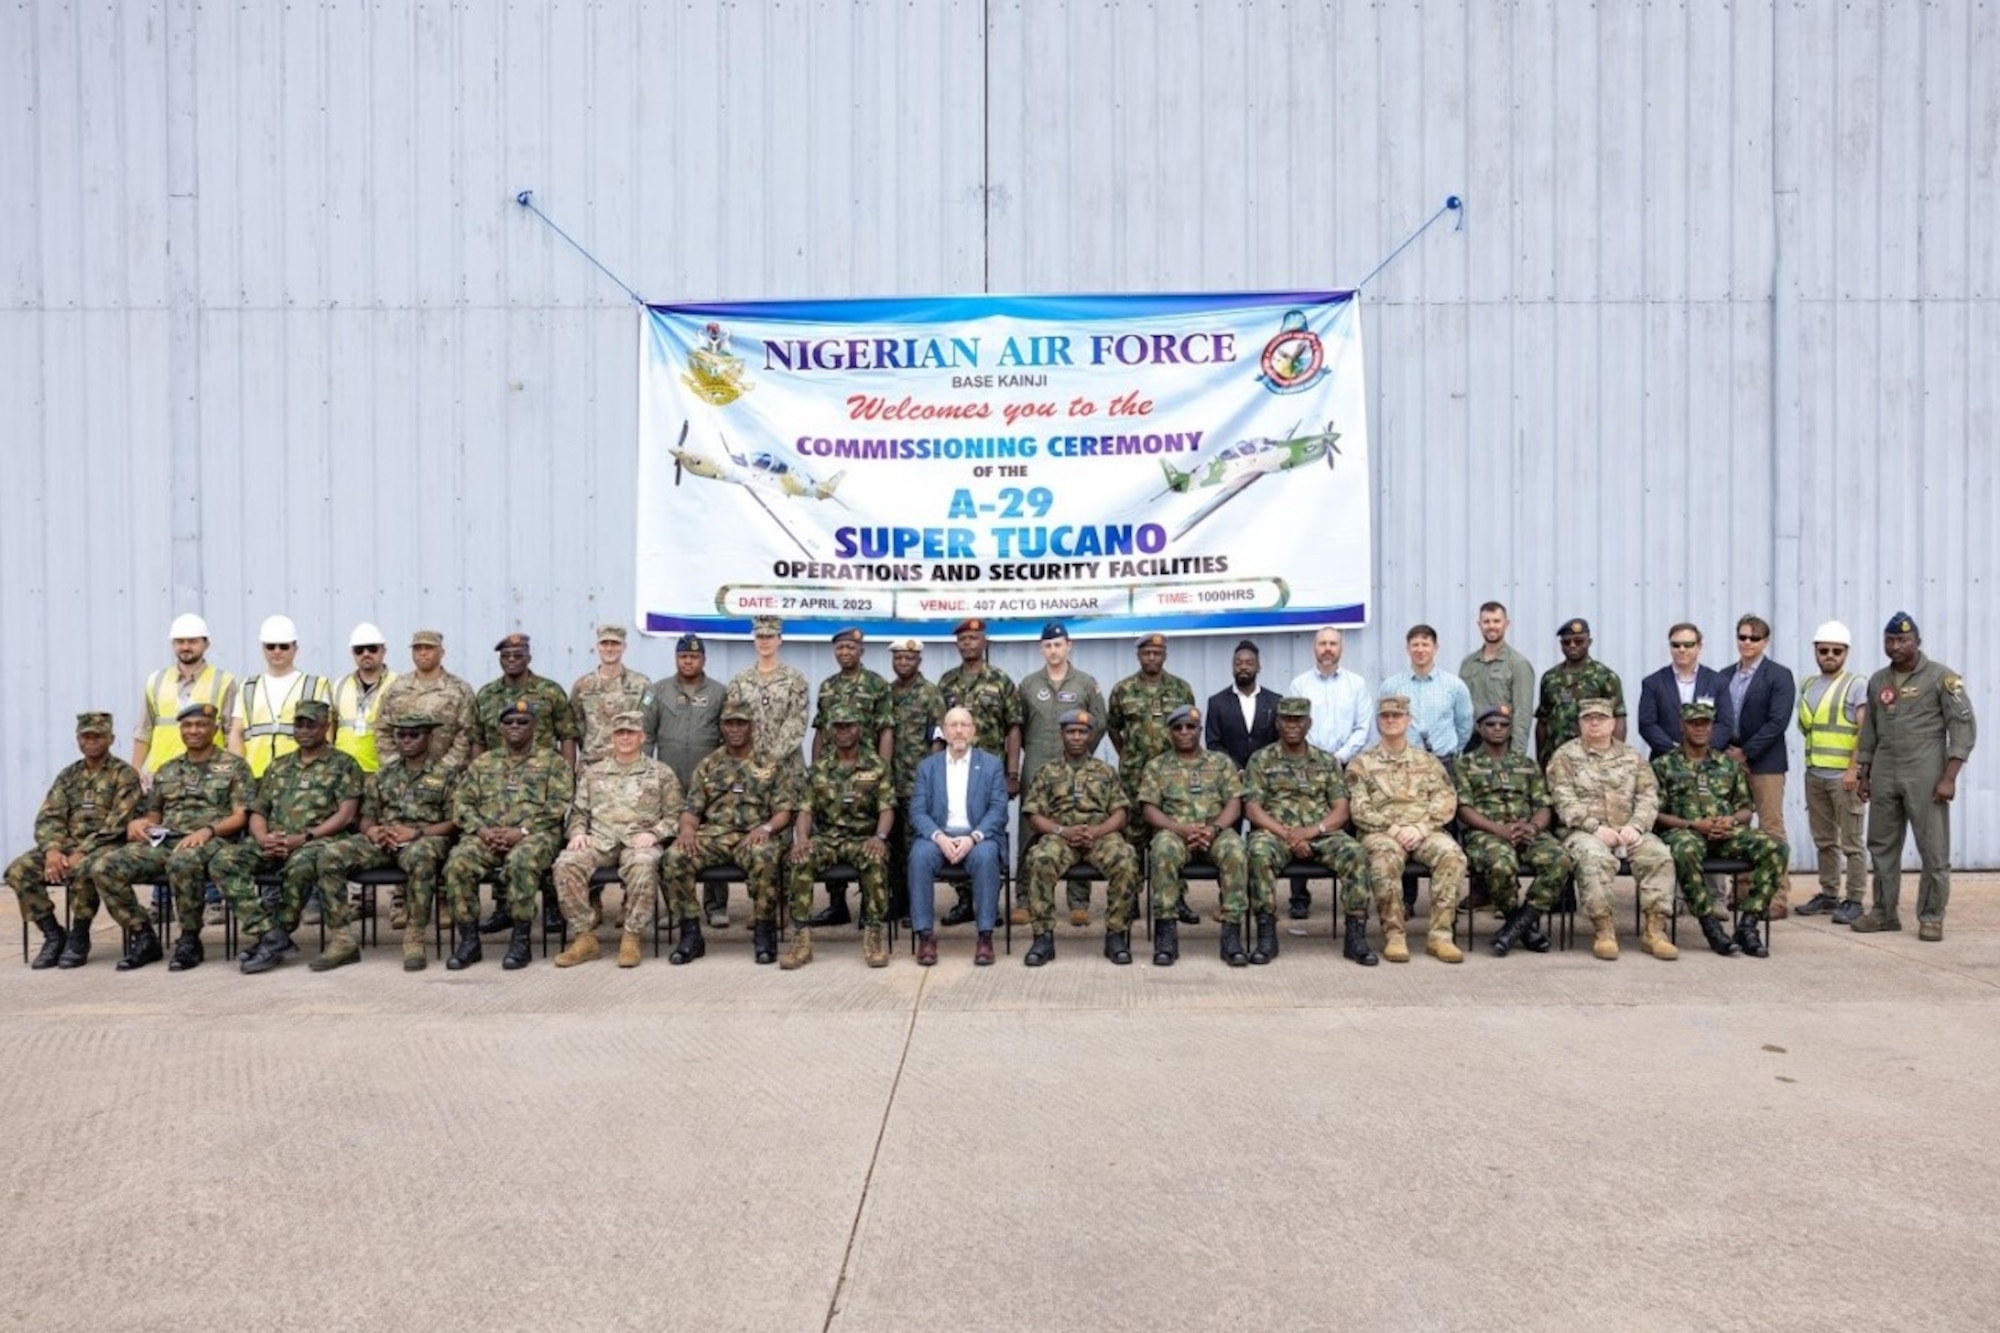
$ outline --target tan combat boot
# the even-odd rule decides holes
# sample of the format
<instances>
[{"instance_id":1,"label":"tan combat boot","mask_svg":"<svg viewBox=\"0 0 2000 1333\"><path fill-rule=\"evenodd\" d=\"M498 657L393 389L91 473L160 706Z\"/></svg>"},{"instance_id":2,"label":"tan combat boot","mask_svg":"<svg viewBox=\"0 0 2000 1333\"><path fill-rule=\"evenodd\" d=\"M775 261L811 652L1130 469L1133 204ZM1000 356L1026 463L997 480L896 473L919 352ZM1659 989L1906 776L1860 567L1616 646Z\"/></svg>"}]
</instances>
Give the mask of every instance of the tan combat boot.
<instances>
[{"instance_id":1,"label":"tan combat boot","mask_svg":"<svg viewBox=\"0 0 2000 1333\"><path fill-rule=\"evenodd\" d=\"M1644 952L1664 961L1670 961L1678 958L1678 949L1668 936L1665 926L1665 914L1657 911L1643 913L1641 947Z\"/></svg>"},{"instance_id":2,"label":"tan combat boot","mask_svg":"<svg viewBox=\"0 0 2000 1333\"><path fill-rule=\"evenodd\" d=\"M392 912L390 923L391 929L400 930L408 926L408 917L405 888L401 886L393 887L391 894Z\"/></svg>"},{"instance_id":3,"label":"tan combat boot","mask_svg":"<svg viewBox=\"0 0 2000 1333\"><path fill-rule=\"evenodd\" d=\"M779 964L782 970L794 970L810 963L813 959L813 948L810 928L801 926L796 929L789 949L780 957Z\"/></svg>"},{"instance_id":4,"label":"tan combat boot","mask_svg":"<svg viewBox=\"0 0 2000 1333\"><path fill-rule=\"evenodd\" d=\"M427 966L427 950L424 938L424 928L421 923L406 927L403 939L402 967L407 972L423 971Z\"/></svg>"},{"instance_id":5,"label":"tan combat boot","mask_svg":"<svg viewBox=\"0 0 2000 1333\"><path fill-rule=\"evenodd\" d=\"M1407 946L1405 909L1401 897L1400 884L1390 899L1384 902L1379 909L1384 938L1384 945L1381 956L1389 962L1406 963L1410 956Z\"/></svg>"},{"instance_id":6,"label":"tan combat boot","mask_svg":"<svg viewBox=\"0 0 2000 1333\"><path fill-rule=\"evenodd\" d=\"M1596 958L1607 961L1615 961L1619 955L1613 918L1608 914L1592 918L1592 924L1595 935L1592 951Z\"/></svg>"},{"instance_id":7,"label":"tan combat boot","mask_svg":"<svg viewBox=\"0 0 2000 1333\"><path fill-rule=\"evenodd\" d=\"M863 942L864 958L867 966L873 968L887 967L889 960L885 939L885 928L880 922L865 925Z\"/></svg>"},{"instance_id":8,"label":"tan combat boot","mask_svg":"<svg viewBox=\"0 0 2000 1333\"><path fill-rule=\"evenodd\" d=\"M617 962L620 968L630 968L638 966L641 960L641 935L628 931L622 934Z\"/></svg>"},{"instance_id":9,"label":"tan combat boot","mask_svg":"<svg viewBox=\"0 0 2000 1333\"><path fill-rule=\"evenodd\" d=\"M559 967L568 967L599 958L601 954L599 943L595 934L589 931L583 931L576 934L567 947L556 956L555 965Z\"/></svg>"},{"instance_id":10,"label":"tan combat boot","mask_svg":"<svg viewBox=\"0 0 2000 1333\"><path fill-rule=\"evenodd\" d=\"M325 950L309 964L309 970L316 972L326 971L360 961L360 953L351 928L344 927L329 932Z\"/></svg>"},{"instance_id":11,"label":"tan combat boot","mask_svg":"<svg viewBox=\"0 0 2000 1333\"><path fill-rule=\"evenodd\" d=\"M1434 929L1427 934L1426 953L1446 963L1459 963L1463 961L1464 954L1453 941L1448 931L1438 931Z\"/></svg>"}]
</instances>

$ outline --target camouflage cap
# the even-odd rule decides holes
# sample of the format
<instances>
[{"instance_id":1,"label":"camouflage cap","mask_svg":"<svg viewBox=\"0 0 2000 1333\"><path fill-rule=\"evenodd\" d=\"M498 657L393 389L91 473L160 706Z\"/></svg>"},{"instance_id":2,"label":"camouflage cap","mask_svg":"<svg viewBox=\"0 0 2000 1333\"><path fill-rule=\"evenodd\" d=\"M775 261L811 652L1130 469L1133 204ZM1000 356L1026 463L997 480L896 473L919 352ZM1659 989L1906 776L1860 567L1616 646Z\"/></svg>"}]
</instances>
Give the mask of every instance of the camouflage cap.
<instances>
[{"instance_id":1,"label":"camouflage cap","mask_svg":"<svg viewBox=\"0 0 2000 1333\"><path fill-rule=\"evenodd\" d=\"M216 721L220 714L215 704L203 702L196 702L183 707L176 716L176 722L197 719Z\"/></svg>"},{"instance_id":2,"label":"camouflage cap","mask_svg":"<svg viewBox=\"0 0 2000 1333\"><path fill-rule=\"evenodd\" d=\"M1052 621L1045 624L1040 633L1040 641L1045 642L1059 640L1068 640L1070 635L1065 625L1059 621Z\"/></svg>"},{"instance_id":3,"label":"camouflage cap","mask_svg":"<svg viewBox=\"0 0 2000 1333\"><path fill-rule=\"evenodd\" d=\"M503 722L515 719L534 719L536 711L532 702L525 698L517 698L505 706L498 715L498 721Z\"/></svg>"},{"instance_id":4,"label":"camouflage cap","mask_svg":"<svg viewBox=\"0 0 2000 1333\"><path fill-rule=\"evenodd\" d=\"M109 712L97 711L90 711L77 714L76 735L112 735L115 731L112 716Z\"/></svg>"},{"instance_id":5,"label":"camouflage cap","mask_svg":"<svg viewBox=\"0 0 2000 1333\"><path fill-rule=\"evenodd\" d=\"M753 637L769 637L782 635L783 630L783 622L781 617L773 616L758 616L753 618L752 627Z\"/></svg>"},{"instance_id":6,"label":"camouflage cap","mask_svg":"<svg viewBox=\"0 0 2000 1333\"><path fill-rule=\"evenodd\" d=\"M1200 722L1200 711L1192 705L1184 704L1172 710L1166 718L1166 726L1171 727L1183 721Z\"/></svg>"},{"instance_id":7,"label":"camouflage cap","mask_svg":"<svg viewBox=\"0 0 2000 1333\"><path fill-rule=\"evenodd\" d=\"M828 726L859 725L863 719L852 703L843 701L830 705L827 712Z\"/></svg>"},{"instance_id":8,"label":"camouflage cap","mask_svg":"<svg viewBox=\"0 0 2000 1333\"><path fill-rule=\"evenodd\" d=\"M1492 703L1480 710L1474 723L1482 723L1491 718L1496 716L1511 720L1511 707L1503 703Z\"/></svg>"},{"instance_id":9,"label":"camouflage cap","mask_svg":"<svg viewBox=\"0 0 2000 1333\"><path fill-rule=\"evenodd\" d=\"M1907 612L1899 611L1888 620L1884 630L1884 635L1918 634L1917 626L1913 619Z\"/></svg>"},{"instance_id":10,"label":"camouflage cap","mask_svg":"<svg viewBox=\"0 0 2000 1333\"><path fill-rule=\"evenodd\" d=\"M431 647L442 648L444 644L443 636L439 631L432 629L418 629L412 633L410 647Z\"/></svg>"},{"instance_id":11,"label":"camouflage cap","mask_svg":"<svg viewBox=\"0 0 2000 1333\"><path fill-rule=\"evenodd\" d=\"M748 704L740 696L732 694L726 697L718 720L725 721L754 721L753 714Z\"/></svg>"},{"instance_id":12,"label":"camouflage cap","mask_svg":"<svg viewBox=\"0 0 2000 1333\"><path fill-rule=\"evenodd\" d=\"M530 649L530 637L524 633L515 632L505 636L493 646L495 652L501 651L513 648Z\"/></svg>"},{"instance_id":13,"label":"camouflage cap","mask_svg":"<svg viewBox=\"0 0 2000 1333\"><path fill-rule=\"evenodd\" d=\"M693 633L683 633L676 642L675 653L705 653L705 645L701 637Z\"/></svg>"},{"instance_id":14,"label":"camouflage cap","mask_svg":"<svg viewBox=\"0 0 2000 1333\"><path fill-rule=\"evenodd\" d=\"M294 714L294 721L313 721L324 723L330 719L332 712L330 705L324 701L315 699L305 699L295 705Z\"/></svg>"},{"instance_id":15,"label":"camouflage cap","mask_svg":"<svg viewBox=\"0 0 2000 1333\"><path fill-rule=\"evenodd\" d=\"M922 642L909 636L892 642L889 646L891 653L909 652L921 655L923 651Z\"/></svg>"},{"instance_id":16,"label":"camouflage cap","mask_svg":"<svg viewBox=\"0 0 2000 1333\"><path fill-rule=\"evenodd\" d=\"M860 644L864 642L864 636L861 628L849 626L840 630L832 636L831 642L836 644L844 642L849 642Z\"/></svg>"},{"instance_id":17,"label":"camouflage cap","mask_svg":"<svg viewBox=\"0 0 2000 1333\"><path fill-rule=\"evenodd\" d=\"M615 715L612 721L612 731L634 731L641 732L645 730L643 712L628 710Z\"/></svg>"},{"instance_id":18,"label":"camouflage cap","mask_svg":"<svg viewBox=\"0 0 2000 1333\"><path fill-rule=\"evenodd\" d=\"M386 725L393 731L432 730L440 724L427 713L402 713L388 720Z\"/></svg>"},{"instance_id":19,"label":"camouflage cap","mask_svg":"<svg viewBox=\"0 0 2000 1333\"><path fill-rule=\"evenodd\" d=\"M1163 633L1154 632L1140 636L1136 643L1136 648L1142 649L1152 647L1166 648L1167 644Z\"/></svg>"},{"instance_id":20,"label":"camouflage cap","mask_svg":"<svg viewBox=\"0 0 2000 1333\"><path fill-rule=\"evenodd\" d=\"M1385 714L1408 714L1410 710L1410 700L1406 695L1382 695L1378 700L1376 710L1378 716Z\"/></svg>"},{"instance_id":21,"label":"camouflage cap","mask_svg":"<svg viewBox=\"0 0 2000 1333\"><path fill-rule=\"evenodd\" d=\"M1064 711L1058 716L1057 721L1059 728L1067 728L1073 726L1079 726L1091 729L1094 725L1094 720L1088 712L1082 709L1073 708Z\"/></svg>"},{"instance_id":22,"label":"camouflage cap","mask_svg":"<svg viewBox=\"0 0 2000 1333\"><path fill-rule=\"evenodd\" d=\"M1591 632L1588 622L1582 618L1573 618L1562 623L1557 630L1558 637L1589 636Z\"/></svg>"},{"instance_id":23,"label":"camouflage cap","mask_svg":"<svg viewBox=\"0 0 2000 1333\"><path fill-rule=\"evenodd\" d=\"M1715 719L1716 711L1714 704L1706 700L1695 700L1680 705L1680 717L1683 722L1711 722Z\"/></svg>"},{"instance_id":24,"label":"camouflage cap","mask_svg":"<svg viewBox=\"0 0 2000 1333\"><path fill-rule=\"evenodd\" d=\"M1310 698L1295 695L1282 697L1277 707L1277 715L1281 717L1293 717L1310 718L1312 711Z\"/></svg>"},{"instance_id":25,"label":"camouflage cap","mask_svg":"<svg viewBox=\"0 0 2000 1333\"><path fill-rule=\"evenodd\" d=\"M953 635L956 636L970 632L983 633L987 627L986 622L979 618L968 618L958 623L953 630Z\"/></svg>"},{"instance_id":26,"label":"camouflage cap","mask_svg":"<svg viewBox=\"0 0 2000 1333\"><path fill-rule=\"evenodd\" d=\"M1583 700L1579 706L1579 717L1599 716L1608 717L1615 717L1615 706L1612 700L1599 698Z\"/></svg>"},{"instance_id":27,"label":"camouflage cap","mask_svg":"<svg viewBox=\"0 0 2000 1333\"><path fill-rule=\"evenodd\" d=\"M608 623L595 626L596 642L601 643L611 641L622 643L627 642L627 630L623 625Z\"/></svg>"}]
</instances>

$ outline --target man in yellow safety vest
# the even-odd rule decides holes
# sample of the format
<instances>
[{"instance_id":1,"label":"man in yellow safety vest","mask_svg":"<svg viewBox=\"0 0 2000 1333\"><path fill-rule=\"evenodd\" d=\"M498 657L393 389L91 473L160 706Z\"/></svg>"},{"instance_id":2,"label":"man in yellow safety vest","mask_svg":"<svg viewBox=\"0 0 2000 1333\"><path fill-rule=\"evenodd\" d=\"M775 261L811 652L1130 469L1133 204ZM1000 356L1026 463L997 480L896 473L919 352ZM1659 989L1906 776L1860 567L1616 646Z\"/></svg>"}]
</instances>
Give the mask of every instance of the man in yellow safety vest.
<instances>
[{"instance_id":1,"label":"man in yellow safety vest","mask_svg":"<svg viewBox=\"0 0 2000 1333\"><path fill-rule=\"evenodd\" d=\"M1835 924L1849 925L1863 914L1869 867L1862 840L1863 807L1858 795L1857 746L1868 700L1866 675L1846 670L1852 634L1842 622L1835 620L1822 623L1814 633L1814 650L1819 672L1805 681L1800 697L1798 716L1805 747L1806 771L1805 798L1811 836L1817 852L1819 892L1797 910L1802 915L1830 913ZM1842 896L1843 862L1846 885Z\"/></svg>"},{"instance_id":2,"label":"man in yellow safety vest","mask_svg":"<svg viewBox=\"0 0 2000 1333\"><path fill-rule=\"evenodd\" d=\"M358 623L350 634L350 648L356 667L333 686L333 709L337 724L335 748L355 758L365 774L379 771L377 733L382 703L389 685L398 675L386 667L386 637L373 622Z\"/></svg>"},{"instance_id":3,"label":"man in yellow safety vest","mask_svg":"<svg viewBox=\"0 0 2000 1333\"><path fill-rule=\"evenodd\" d=\"M176 617L170 627L174 664L149 674L130 760L149 789L153 773L170 760L185 752L176 718L190 704L211 703L224 718L233 715L237 700L237 684L232 674L208 662L209 630L202 616L186 612Z\"/></svg>"},{"instance_id":4,"label":"man in yellow safety vest","mask_svg":"<svg viewBox=\"0 0 2000 1333\"><path fill-rule=\"evenodd\" d=\"M246 678L236 699L228 735L228 750L245 758L255 776L261 777L275 757L298 749L292 734L296 704L308 698L331 704L331 692L325 677L297 671L295 664L298 636L293 620L283 614L265 618L259 633L266 671Z\"/></svg>"}]
</instances>

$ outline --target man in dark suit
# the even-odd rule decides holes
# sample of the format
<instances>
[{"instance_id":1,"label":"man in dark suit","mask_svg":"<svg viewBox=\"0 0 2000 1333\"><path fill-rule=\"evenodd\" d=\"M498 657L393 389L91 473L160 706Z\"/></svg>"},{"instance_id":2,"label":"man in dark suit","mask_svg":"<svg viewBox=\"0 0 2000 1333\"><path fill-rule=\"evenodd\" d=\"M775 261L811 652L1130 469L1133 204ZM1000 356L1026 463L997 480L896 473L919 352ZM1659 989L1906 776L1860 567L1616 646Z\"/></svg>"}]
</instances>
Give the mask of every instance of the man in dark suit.
<instances>
[{"instance_id":1,"label":"man in dark suit","mask_svg":"<svg viewBox=\"0 0 2000 1333\"><path fill-rule=\"evenodd\" d=\"M1643 678L1638 707L1638 731L1649 749L1648 759L1657 758L1680 747L1682 737L1680 715L1683 704L1706 701L1721 711L1721 698L1727 682L1723 673L1699 663L1704 638L1696 625L1682 621L1669 630L1670 664Z\"/></svg>"},{"instance_id":2,"label":"man in dark suit","mask_svg":"<svg viewBox=\"0 0 2000 1333\"><path fill-rule=\"evenodd\" d=\"M1747 770L1758 828L1789 848L1784 819L1784 792L1788 762L1785 734L1797 707L1797 687L1792 671L1766 656L1771 629L1766 621L1751 614L1739 619L1736 635L1740 659L1735 672L1726 677L1714 729L1717 741L1726 745L1726 753ZM1788 886L1782 882L1767 911L1772 920L1788 916ZM1747 877L1739 877L1739 892L1748 885Z\"/></svg>"},{"instance_id":3,"label":"man in dark suit","mask_svg":"<svg viewBox=\"0 0 2000 1333\"><path fill-rule=\"evenodd\" d=\"M1261 666L1258 646L1246 639L1235 647L1232 662L1233 686L1211 696L1206 707L1205 748L1227 753L1241 771L1255 752L1277 741L1277 708L1282 696L1272 689L1257 686Z\"/></svg>"},{"instance_id":4,"label":"man in dark suit","mask_svg":"<svg viewBox=\"0 0 2000 1333\"><path fill-rule=\"evenodd\" d=\"M966 866L971 877L977 936L974 964L984 966L993 963L992 934L997 919L1001 869L1006 857L1007 786L1001 758L972 746L976 725L969 710L957 706L946 711L942 726L947 749L927 755L917 767L909 809L911 840L908 876L911 900L911 923L916 935L919 965L935 965L935 877L944 865Z\"/></svg>"}]
</instances>

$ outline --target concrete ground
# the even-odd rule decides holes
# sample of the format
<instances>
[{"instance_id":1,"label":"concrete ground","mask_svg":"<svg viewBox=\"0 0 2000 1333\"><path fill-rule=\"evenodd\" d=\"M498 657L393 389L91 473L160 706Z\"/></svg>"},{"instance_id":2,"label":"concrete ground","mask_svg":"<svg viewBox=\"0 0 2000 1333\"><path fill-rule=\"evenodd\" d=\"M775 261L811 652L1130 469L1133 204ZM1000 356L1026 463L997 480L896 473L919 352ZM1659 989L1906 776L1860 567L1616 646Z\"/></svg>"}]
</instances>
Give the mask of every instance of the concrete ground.
<instances>
[{"instance_id":1,"label":"concrete ground","mask_svg":"<svg viewBox=\"0 0 2000 1333\"><path fill-rule=\"evenodd\" d=\"M1771 960L1715 958L1685 922L1678 963L1641 956L1621 914L1625 957L1606 965L1583 948L1496 960L1481 950L1455 969L1426 958L1364 971L1340 959L1323 914L1268 968L1229 970L1215 958L1213 924L1186 931L1180 966L1114 968L1097 955L1100 933L1061 927L1059 959L1031 972L1014 956L975 970L968 935L946 931L940 966L865 970L852 932L820 932L819 961L798 974L751 964L746 930L714 931L705 961L502 972L495 947L475 969L404 975L391 942L342 971L245 977L217 957L192 973L115 974L116 933L101 916L96 958L75 973L0 964L0 1119L16 1144L4 1168L0 1324L39 1328L1203 1329L1221 1327L1994 1328L2000 1299L2000 876L1960 876L1944 943L1920 944L1914 934L1862 936L1808 918L1779 923Z\"/></svg>"}]
</instances>

